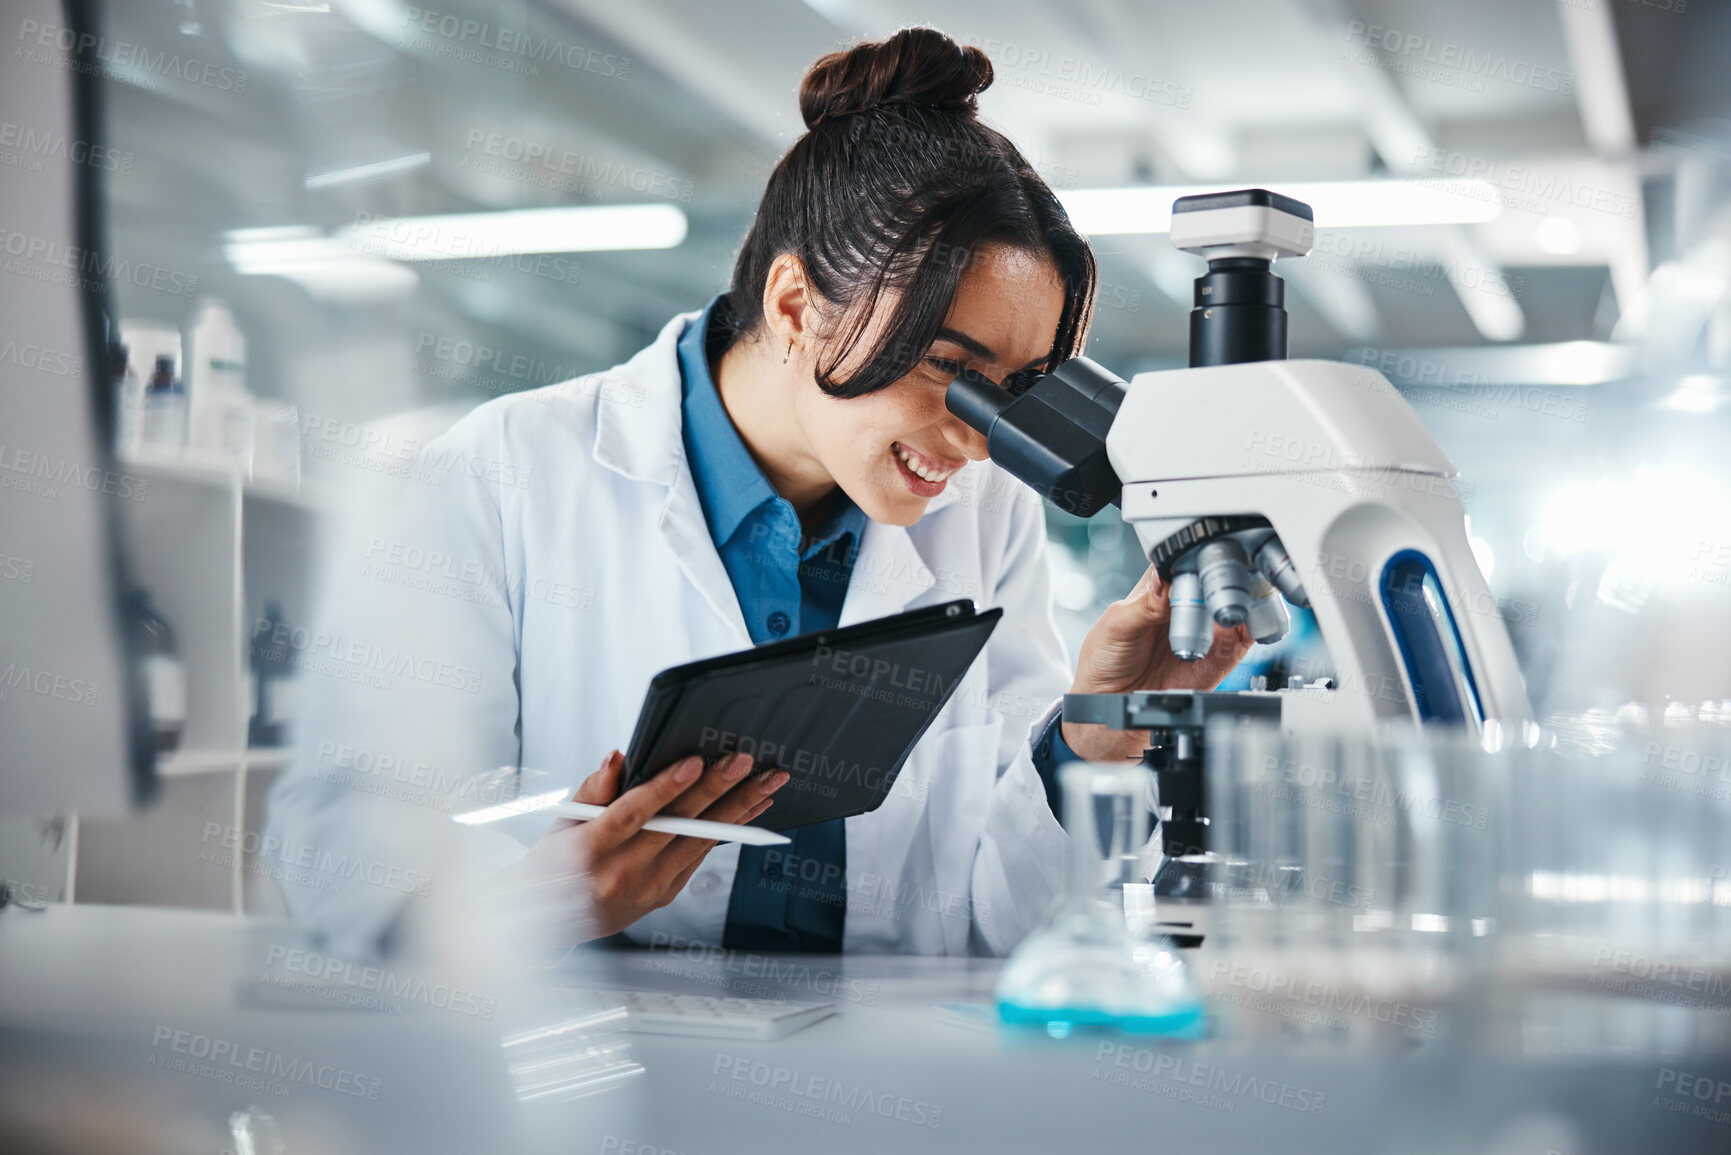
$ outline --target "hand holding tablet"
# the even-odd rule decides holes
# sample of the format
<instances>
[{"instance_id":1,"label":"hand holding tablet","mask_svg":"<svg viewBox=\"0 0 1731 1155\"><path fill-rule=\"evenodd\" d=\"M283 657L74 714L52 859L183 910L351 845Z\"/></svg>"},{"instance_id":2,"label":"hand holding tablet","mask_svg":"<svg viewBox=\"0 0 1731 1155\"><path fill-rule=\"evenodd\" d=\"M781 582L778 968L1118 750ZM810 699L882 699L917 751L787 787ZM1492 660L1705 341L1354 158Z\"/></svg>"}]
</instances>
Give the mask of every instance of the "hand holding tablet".
<instances>
[{"instance_id":1,"label":"hand holding tablet","mask_svg":"<svg viewBox=\"0 0 1731 1155\"><path fill-rule=\"evenodd\" d=\"M555 816L555 822L501 881L526 887L568 883L588 895L588 936L610 935L674 899L717 841L776 846L790 841L778 831L873 811L886 799L909 754L949 701L1002 616L997 608L978 615L969 601L957 601L832 631L811 634L665 670L651 681L627 755L614 751L570 799L562 789L456 816L470 826L531 812Z\"/></svg>"},{"instance_id":2,"label":"hand holding tablet","mask_svg":"<svg viewBox=\"0 0 1731 1155\"><path fill-rule=\"evenodd\" d=\"M971 601L957 600L835 630L814 633L664 670L651 680L625 760L626 783L647 782L655 769L694 754L709 760L736 753L750 754L758 770L781 769L792 779L774 808L747 821L776 832L873 811L886 799L909 754L949 701L1001 618L1001 608L977 614Z\"/></svg>"}]
</instances>

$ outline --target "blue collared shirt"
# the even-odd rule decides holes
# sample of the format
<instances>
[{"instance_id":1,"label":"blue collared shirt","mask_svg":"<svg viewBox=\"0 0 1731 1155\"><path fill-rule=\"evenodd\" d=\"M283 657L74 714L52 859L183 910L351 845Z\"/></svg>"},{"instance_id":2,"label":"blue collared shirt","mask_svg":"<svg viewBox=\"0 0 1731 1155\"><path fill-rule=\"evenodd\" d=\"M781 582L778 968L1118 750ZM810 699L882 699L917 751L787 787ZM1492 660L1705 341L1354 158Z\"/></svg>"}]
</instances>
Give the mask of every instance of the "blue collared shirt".
<instances>
[{"instance_id":1,"label":"blue collared shirt","mask_svg":"<svg viewBox=\"0 0 1731 1155\"><path fill-rule=\"evenodd\" d=\"M836 627L866 519L864 513L838 487L815 532L807 537L793 506L776 492L743 443L722 402L710 370L710 322L717 306L713 300L677 344L684 404L683 439L703 513L755 644ZM791 845L775 848L742 846L722 945L737 950L840 951L846 904L846 845L842 819L793 830Z\"/></svg>"},{"instance_id":2,"label":"blue collared shirt","mask_svg":"<svg viewBox=\"0 0 1731 1155\"><path fill-rule=\"evenodd\" d=\"M757 644L836 627L866 520L864 513L838 488L816 533L806 537L794 509L774 489L746 448L724 407L710 371L710 356L720 353L708 336L717 301L713 300L677 343L684 407L683 440L706 521L741 608L751 639ZM828 952L841 950L846 901L846 852L844 824L840 820L797 829L783 849L742 846L724 933L724 946L740 949ZM1033 760L1054 815L1063 818L1056 768L1076 758L1064 742L1056 716L1034 743Z\"/></svg>"}]
</instances>

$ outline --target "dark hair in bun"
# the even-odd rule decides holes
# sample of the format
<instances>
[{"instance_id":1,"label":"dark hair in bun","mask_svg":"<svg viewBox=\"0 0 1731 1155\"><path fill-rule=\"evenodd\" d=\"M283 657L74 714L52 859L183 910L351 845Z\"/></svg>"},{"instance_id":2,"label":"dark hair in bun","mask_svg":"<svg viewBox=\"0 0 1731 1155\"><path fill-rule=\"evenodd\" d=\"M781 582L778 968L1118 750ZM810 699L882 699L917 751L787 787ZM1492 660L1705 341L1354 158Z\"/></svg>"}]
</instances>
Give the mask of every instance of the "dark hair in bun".
<instances>
[{"instance_id":1,"label":"dark hair in bun","mask_svg":"<svg viewBox=\"0 0 1731 1155\"><path fill-rule=\"evenodd\" d=\"M866 111L889 102L907 103L972 115L976 111L977 97L993 80L992 64L980 48L960 46L941 33L928 29L907 29L881 44L863 44L848 51L829 54L815 63L803 79L800 92L800 109L807 128L814 129L823 121Z\"/></svg>"},{"instance_id":2,"label":"dark hair in bun","mask_svg":"<svg viewBox=\"0 0 1731 1155\"><path fill-rule=\"evenodd\" d=\"M993 80L986 54L932 29L916 28L819 59L801 83L800 109L808 130L774 169L737 261L719 318L729 345L762 327L762 296L772 264L784 252L800 257L810 286L840 320L834 348L817 370L818 385L831 396L856 397L883 388L912 371L935 339L973 255L989 245L1005 245L1049 256L1064 284L1065 301L1051 354L1053 364L1077 353L1091 308L1096 276L1093 254L1048 187L1008 139L976 119L976 98ZM862 357L855 354L880 299L898 294L889 324ZM840 381L835 371L851 359L858 366Z\"/></svg>"}]
</instances>

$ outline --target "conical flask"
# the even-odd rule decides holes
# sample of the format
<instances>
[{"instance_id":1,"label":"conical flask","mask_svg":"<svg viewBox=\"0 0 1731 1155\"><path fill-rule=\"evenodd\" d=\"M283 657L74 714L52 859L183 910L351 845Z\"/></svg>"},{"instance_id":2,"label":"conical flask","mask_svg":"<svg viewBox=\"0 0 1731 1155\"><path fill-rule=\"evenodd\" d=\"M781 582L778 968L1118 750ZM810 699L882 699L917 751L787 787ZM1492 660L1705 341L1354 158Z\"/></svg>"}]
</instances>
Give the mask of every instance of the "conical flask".
<instances>
[{"instance_id":1,"label":"conical flask","mask_svg":"<svg viewBox=\"0 0 1731 1155\"><path fill-rule=\"evenodd\" d=\"M1123 884L1140 880L1135 865L1148 836L1153 777L1142 764L1097 764L1076 762L1060 769L1069 852L1064 890L1046 923L1016 948L1001 973L997 990L999 1016L1004 1023L1042 1027L1058 1038L1080 1029L1108 1029L1137 1034L1196 1036L1202 1029L1203 1007L1186 965L1170 940L1131 931L1125 913Z\"/></svg>"}]
</instances>

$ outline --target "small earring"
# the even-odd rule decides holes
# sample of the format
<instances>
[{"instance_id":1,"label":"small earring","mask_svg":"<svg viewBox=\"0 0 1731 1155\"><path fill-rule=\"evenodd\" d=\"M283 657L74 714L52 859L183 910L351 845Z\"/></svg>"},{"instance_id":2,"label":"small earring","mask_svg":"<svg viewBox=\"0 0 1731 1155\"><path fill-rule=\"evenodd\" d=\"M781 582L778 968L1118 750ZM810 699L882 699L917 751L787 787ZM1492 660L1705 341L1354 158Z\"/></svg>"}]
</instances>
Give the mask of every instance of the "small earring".
<instances>
[{"instance_id":1,"label":"small earring","mask_svg":"<svg viewBox=\"0 0 1731 1155\"><path fill-rule=\"evenodd\" d=\"M790 337L786 354L784 354L783 364L787 364L791 356L791 352L793 347L793 339Z\"/></svg>"}]
</instances>

